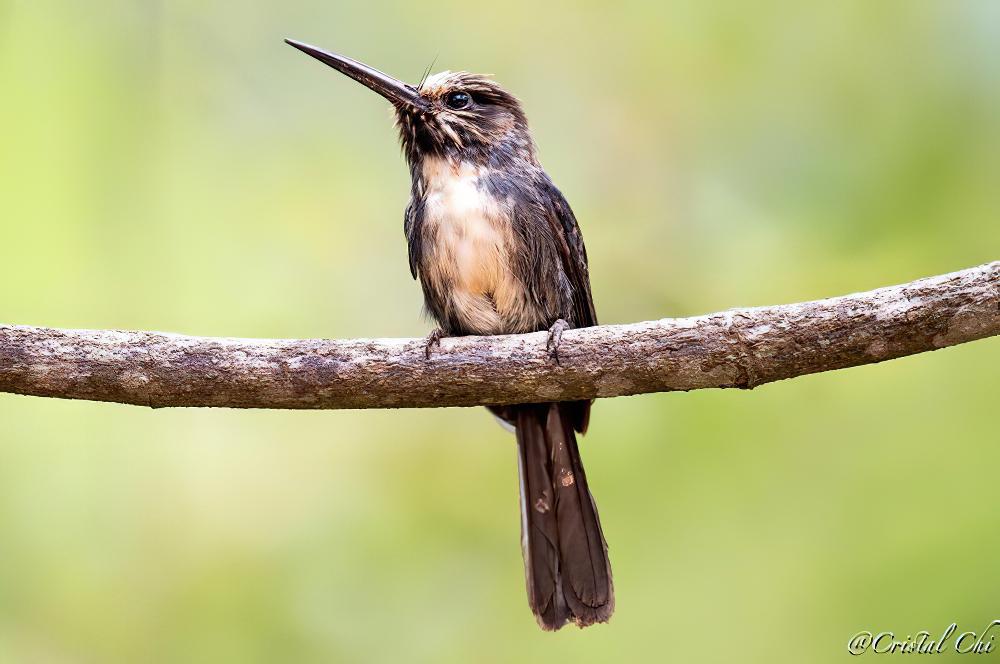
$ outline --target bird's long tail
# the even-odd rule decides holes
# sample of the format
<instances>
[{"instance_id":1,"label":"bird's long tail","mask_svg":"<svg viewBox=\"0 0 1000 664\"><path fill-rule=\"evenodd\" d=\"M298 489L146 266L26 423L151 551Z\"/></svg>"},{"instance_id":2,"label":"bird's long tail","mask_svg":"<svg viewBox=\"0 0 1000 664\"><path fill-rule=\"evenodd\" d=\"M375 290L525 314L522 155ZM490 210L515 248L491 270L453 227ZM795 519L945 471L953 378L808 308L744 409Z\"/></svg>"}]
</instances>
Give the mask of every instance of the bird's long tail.
<instances>
[{"instance_id":1,"label":"bird's long tail","mask_svg":"<svg viewBox=\"0 0 1000 664\"><path fill-rule=\"evenodd\" d=\"M614 610L614 595L609 559L595 503L589 491L574 431L574 404L547 403L514 406L508 411L515 426L518 445L522 526L522 545L529 604L540 626L547 630L557 630L570 620L581 627L608 620Z\"/></svg>"}]
</instances>

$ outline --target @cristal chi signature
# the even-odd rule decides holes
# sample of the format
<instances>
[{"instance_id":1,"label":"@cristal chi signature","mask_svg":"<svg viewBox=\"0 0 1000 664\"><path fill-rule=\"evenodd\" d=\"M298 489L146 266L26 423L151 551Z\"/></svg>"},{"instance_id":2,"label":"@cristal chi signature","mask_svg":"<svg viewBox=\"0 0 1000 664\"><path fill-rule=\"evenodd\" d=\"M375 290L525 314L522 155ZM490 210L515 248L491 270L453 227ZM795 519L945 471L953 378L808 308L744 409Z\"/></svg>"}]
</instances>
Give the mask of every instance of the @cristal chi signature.
<instances>
[{"instance_id":1,"label":"@cristal chi signature","mask_svg":"<svg viewBox=\"0 0 1000 664\"><path fill-rule=\"evenodd\" d=\"M892 631L873 632L865 630L858 632L851 637L847 644L848 652L853 655L861 655L869 652L875 654L898 653L938 654L947 651L963 654L987 654L995 649L994 638L1000 630L996 629L1000 624L1000 619L991 621L982 631L966 631L956 635L958 630L957 623L952 623L936 639L930 632L923 630L900 640Z\"/></svg>"}]
</instances>

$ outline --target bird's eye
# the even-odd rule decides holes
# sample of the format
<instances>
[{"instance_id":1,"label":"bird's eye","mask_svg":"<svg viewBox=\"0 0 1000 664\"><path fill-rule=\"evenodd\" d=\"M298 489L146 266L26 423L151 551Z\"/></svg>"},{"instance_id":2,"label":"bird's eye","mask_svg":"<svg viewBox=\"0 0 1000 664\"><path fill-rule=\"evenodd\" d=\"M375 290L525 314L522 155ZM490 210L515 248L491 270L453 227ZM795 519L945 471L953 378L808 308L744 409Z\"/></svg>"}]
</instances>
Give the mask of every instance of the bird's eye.
<instances>
[{"instance_id":1,"label":"bird's eye","mask_svg":"<svg viewBox=\"0 0 1000 664\"><path fill-rule=\"evenodd\" d=\"M464 109L470 106L472 102L472 98L467 92L455 91L447 94L445 98L445 104L450 108L454 110L459 110Z\"/></svg>"}]
</instances>

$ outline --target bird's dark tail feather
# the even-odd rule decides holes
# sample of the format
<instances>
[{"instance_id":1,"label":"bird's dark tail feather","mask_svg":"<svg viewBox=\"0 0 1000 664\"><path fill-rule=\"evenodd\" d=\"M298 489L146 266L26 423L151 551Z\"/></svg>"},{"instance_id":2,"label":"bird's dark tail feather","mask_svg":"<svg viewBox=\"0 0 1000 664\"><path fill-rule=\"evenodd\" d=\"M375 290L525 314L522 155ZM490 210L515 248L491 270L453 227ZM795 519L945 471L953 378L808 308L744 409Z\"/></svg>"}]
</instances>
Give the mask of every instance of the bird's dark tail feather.
<instances>
[{"instance_id":1,"label":"bird's dark tail feather","mask_svg":"<svg viewBox=\"0 0 1000 664\"><path fill-rule=\"evenodd\" d=\"M519 456L522 527L522 544L529 604L540 626L546 630L557 630L570 620L581 627L608 620L614 609L613 585L607 550L594 501L589 491L574 431L574 404L549 403L514 406L508 411L516 428Z\"/></svg>"}]
</instances>

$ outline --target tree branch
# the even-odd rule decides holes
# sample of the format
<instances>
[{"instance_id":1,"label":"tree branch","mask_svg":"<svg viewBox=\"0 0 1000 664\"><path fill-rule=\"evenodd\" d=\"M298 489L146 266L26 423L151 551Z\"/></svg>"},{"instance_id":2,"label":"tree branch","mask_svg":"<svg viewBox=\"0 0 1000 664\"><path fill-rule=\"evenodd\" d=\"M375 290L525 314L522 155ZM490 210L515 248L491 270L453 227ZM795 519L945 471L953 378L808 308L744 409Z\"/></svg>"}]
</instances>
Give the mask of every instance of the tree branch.
<instances>
[{"instance_id":1,"label":"tree branch","mask_svg":"<svg viewBox=\"0 0 1000 664\"><path fill-rule=\"evenodd\" d=\"M423 339L301 340L262 340L194 337L150 332L68 330L0 325L0 391L28 395L115 402L153 407L215 407L309 409L436 407L583 399L702 388L746 388L793 377L898 358L1000 334L1000 261L962 271L863 293L806 303L734 310L703 316L569 330L563 336L558 367L547 358L544 332L509 336L448 338L425 360Z\"/></svg>"}]
</instances>

